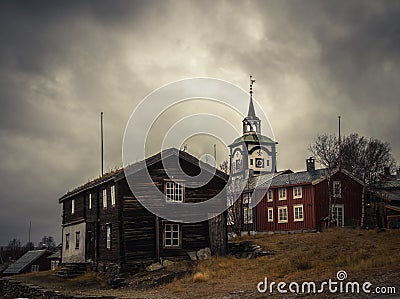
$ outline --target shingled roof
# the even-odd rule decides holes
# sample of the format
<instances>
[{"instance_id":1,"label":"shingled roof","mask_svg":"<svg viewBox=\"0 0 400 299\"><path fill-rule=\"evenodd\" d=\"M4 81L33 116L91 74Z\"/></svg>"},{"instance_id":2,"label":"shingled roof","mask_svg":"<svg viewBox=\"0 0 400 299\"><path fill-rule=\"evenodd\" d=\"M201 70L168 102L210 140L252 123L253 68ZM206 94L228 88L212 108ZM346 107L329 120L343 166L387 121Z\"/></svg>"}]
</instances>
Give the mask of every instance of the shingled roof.
<instances>
[{"instance_id":1,"label":"shingled roof","mask_svg":"<svg viewBox=\"0 0 400 299\"><path fill-rule=\"evenodd\" d=\"M45 249L43 250L32 250L27 252L20 258L15 262L8 267L3 273L6 274L18 274L22 272L29 267L37 260L42 256L47 253L49 255L52 253Z\"/></svg>"},{"instance_id":2,"label":"shingled roof","mask_svg":"<svg viewBox=\"0 0 400 299\"><path fill-rule=\"evenodd\" d=\"M124 178L126 173L129 175L133 174L145 168L155 164L165 158L175 155L207 171L214 173L214 170L216 176L226 181L228 180L228 175L206 163L202 162L195 157L190 154L186 152L181 151L175 148L170 148L165 150L147 158L144 160L135 163L126 167L125 172L123 168L118 169L105 174L102 176L76 188L62 196L59 200L60 203L67 198L77 194L81 192L102 184L108 181L115 180L119 180Z\"/></svg>"}]
</instances>

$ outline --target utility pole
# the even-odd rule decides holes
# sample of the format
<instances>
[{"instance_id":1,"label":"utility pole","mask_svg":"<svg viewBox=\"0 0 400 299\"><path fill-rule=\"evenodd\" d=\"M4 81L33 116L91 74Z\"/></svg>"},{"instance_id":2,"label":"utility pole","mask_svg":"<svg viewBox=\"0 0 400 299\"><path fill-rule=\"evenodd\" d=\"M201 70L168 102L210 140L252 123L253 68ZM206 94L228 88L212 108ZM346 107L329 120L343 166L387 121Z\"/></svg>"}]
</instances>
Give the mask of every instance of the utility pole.
<instances>
[{"instance_id":1,"label":"utility pole","mask_svg":"<svg viewBox=\"0 0 400 299\"><path fill-rule=\"evenodd\" d=\"M101 112L101 175L104 175L104 153L103 136L103 112Z\"/></svg>"}]
</instances>

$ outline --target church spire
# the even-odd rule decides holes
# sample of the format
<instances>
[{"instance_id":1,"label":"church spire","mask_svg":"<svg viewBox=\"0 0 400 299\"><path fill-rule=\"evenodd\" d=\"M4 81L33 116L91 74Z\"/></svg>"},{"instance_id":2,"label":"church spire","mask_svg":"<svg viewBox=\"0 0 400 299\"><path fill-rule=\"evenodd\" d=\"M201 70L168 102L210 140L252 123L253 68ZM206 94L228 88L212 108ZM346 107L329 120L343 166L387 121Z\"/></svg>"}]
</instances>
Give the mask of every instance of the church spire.
<instances>
[{"instance_id":1,"label":"church spire","mask_svg":"<svg viewBox=\"0 0 400 299\"><path fill-rule=\"evenodd\" d=\"M253 84L257 81L253 79L252 80L252 75L250 75L250 100L248 112L248 118L251 117L256 117L255 113L255 109L254 108L252 95L253 93Z\"/></svg>"},{"instance_id":2,"label":"church spire","mask_svg":"<svg viewBox=\"0 0 400 299\"><path fill-rule=\"evenodd\" d=\"M253 78L251 74L250 76L250 100L247 117L243 120L243 134L248 133L256 133L261 134L261 128L260 119L256 116L253 101L252 94L253 96L253 85L256 81Z\"/></svg>"}]
</instances>

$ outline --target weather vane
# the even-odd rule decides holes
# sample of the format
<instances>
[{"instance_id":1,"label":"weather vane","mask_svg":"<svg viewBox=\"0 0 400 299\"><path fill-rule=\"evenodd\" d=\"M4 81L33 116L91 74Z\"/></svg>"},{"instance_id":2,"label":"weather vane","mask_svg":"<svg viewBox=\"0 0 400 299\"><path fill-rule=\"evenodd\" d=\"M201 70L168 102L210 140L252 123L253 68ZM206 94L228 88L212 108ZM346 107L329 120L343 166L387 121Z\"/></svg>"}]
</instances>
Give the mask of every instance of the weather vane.
<instances>
[{"instance_id":1,"label":"weather vane","mask_svg":"<svg viewBox=\"0 0 400 299\"><path fill-rule=\"evenodd\" d=\"M253 92L252 90L253 84L257 81L253 79L252 80L252 75L250 75L250 92L251 96Z\"/></svg>"}]
</instances>

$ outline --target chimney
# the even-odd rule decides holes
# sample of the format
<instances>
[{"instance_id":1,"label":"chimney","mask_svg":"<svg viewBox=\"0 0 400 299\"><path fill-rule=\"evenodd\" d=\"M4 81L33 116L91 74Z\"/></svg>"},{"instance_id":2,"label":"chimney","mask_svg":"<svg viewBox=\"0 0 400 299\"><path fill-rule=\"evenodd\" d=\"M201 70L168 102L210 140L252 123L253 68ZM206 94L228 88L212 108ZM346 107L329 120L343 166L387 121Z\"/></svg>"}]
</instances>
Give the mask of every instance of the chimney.
<instances>
[{"instance_id":1,"label":"chimney","mask_svg":"<svg viewBox=\"0 0 400 299\"><path fill-rule=\"evenodd\" d=\"M306 159L306 170L309 171L314 171L315 169L315 159L312 157L308 158L310 159Z\"/></svg>"}]
</instances>

